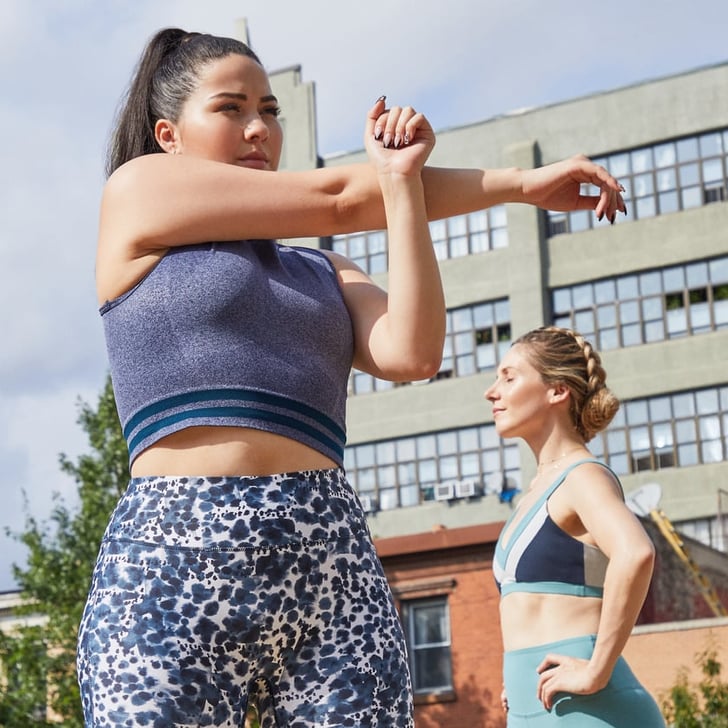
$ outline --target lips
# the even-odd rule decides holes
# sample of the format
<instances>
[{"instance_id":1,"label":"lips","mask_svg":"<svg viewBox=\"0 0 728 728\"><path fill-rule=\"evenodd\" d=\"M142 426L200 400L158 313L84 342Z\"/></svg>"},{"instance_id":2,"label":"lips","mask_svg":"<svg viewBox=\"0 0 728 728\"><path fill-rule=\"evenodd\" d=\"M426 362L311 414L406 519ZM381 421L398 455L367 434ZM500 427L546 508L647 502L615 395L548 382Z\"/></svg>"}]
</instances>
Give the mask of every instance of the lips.
<instances>
[{"instance_id":1,"label":"lips","mask_svg":"<svg viewBox=\"0 0 728 728\"><path fill-rule=\"evenodd\" d=\"M242 166L255 169L265 169L268 165L268 158L263 152L251 152L240 158L239 157L238 163Z\"/></svg>"}]
</instances>

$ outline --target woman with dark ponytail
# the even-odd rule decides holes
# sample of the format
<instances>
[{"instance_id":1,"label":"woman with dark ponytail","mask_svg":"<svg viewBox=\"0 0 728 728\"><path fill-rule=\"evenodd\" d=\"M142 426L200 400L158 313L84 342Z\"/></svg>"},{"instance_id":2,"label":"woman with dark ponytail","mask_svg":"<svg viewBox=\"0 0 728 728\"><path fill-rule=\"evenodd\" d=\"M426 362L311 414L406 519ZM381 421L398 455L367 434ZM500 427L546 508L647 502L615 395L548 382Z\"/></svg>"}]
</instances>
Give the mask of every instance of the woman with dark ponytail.
<instances>
[{"instance_id":1,"label":"woman with dark ponytail","mask_svg":"<svg viewBox=\"0 0 728 728\"><path fill-rule=\"evenodd\" d=\"M352 366L382 378L401 381L428 378L439 369L445 332L445 305L427 221L511 200L560 209L590 209L612 220L624 206L617 180L582 156L536 170L450 170L425 167L435 136L423 114L378 100L365 116L367 163L301 172L278 172L282 141L278 104L259 58L239 40L167 28L154 36L145 50L119 112L110 147L100 221L95 277L119 416L129 448L131 478L104 535L79 633L78 669L87 726L240 726L249 701L255 702L267 727L413 726L411 689L401 626L360 505L343 471L347 379ZM389 246L388 292L383 290L352 262L332 252L278 244L275 239L318 236L386 227ZM595 184L601 192L592 197L579 194L581 183Z\"/></svg>"},{"instance_id":2,"label":"woman with dark ponytail","mask_svg":"<svg viewBox=\"0 0 728 728\"><path fill-rule=\"evenodd\" d=\"M484 395L492 405L496 430L502 438L522 437L535 455L537 472L504 528L497 545L494 560L494 574L501 593L501 626L505 650L503 706L508 715L507 728L570 726L581 728L664 728L664 721L654 700L638 682L620 655L642 607L652 575L654 547L638 520L626 506L618 476L591 455L586 444L609 424L619 408L619 401L606 385L606 374L599 355L588 341L572 330L544 326L518 338L500 364L495 382Z\"/></svg>"}]
</instances>

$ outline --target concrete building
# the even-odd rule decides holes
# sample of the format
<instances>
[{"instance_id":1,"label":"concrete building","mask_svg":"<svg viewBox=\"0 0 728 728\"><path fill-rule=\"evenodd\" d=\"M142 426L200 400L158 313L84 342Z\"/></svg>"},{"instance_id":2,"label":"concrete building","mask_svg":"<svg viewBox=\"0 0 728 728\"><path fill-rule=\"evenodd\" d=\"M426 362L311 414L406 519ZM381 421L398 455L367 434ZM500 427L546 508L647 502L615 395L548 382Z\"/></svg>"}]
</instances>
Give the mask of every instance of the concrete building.
<instances>
[{"instance_id":1,"label":"concrete building","mask_svg":"<svg viewBox=\"0 0 728 728\"><path fill-rule=\"evenodd\" d=\"M446 291L449 333L440 373L429 382L395 386L358 372L351 373L346 470L362 498L409 635L416 694L429 713L418 707L418 725L501 725L494 713L499 690L496 678L481 681L485 662L500 661L494 589L481 576L489 570L493 536L510 512L512 497L536 472L526 447L497 438L483 392L492 380L497 363L514 338L531 328L552 323L575 328L590 339L602 355L610 386L624 403L608 431L590 443L591 450L619 473L627 493L661 511L682 533L718 551L728 550L728 63L440 131L432 165L474 167L535 167L581 152L605 165L625 186L629 215L612 226L586 212L552 214L524 205L507 205L431 224ZM366 159L361 150L322 159L315 152L315 93L297 66L272 74L274 91L281 101L288 143L283 161L290 169L338 165ZM374 231L305 242L347 254L386 286L386 233ZM478 704L474 712L443 711L446 701Z\"/></svg>"}]
</instances>

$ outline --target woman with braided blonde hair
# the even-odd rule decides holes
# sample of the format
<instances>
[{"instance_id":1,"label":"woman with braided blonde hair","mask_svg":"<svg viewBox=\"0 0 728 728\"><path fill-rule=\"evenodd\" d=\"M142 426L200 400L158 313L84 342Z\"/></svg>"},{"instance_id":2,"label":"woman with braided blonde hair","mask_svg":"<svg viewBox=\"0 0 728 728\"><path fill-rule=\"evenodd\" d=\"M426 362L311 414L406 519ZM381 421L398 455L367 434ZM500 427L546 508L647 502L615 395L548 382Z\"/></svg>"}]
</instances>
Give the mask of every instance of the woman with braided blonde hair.
<instances>
[{"instance_id":1,"label":"woman with braided blonde hair","mask_svg":"<svg viewBox=\"0 0 728 728\"><path fill-rule=\"evenodd\" d=\"M503 706L508 715L508 728L557 726L640 728L663 728L665 723L654 700L639 683L621 655L648 591L654 560L654 547L638 520L626 506L618 476L591 455L586 444L610 423L620 403L606 385L606 374L597 351L582 336L568 329L546 327L533 330L517 339L502 361L495 382L484 395L492 405L496 431L504 438L521 437L533 451L537 463L535 475L501 533L494 557L494 574L501 593L500 621L505 652Z\"/></svg>"}]
</instances>

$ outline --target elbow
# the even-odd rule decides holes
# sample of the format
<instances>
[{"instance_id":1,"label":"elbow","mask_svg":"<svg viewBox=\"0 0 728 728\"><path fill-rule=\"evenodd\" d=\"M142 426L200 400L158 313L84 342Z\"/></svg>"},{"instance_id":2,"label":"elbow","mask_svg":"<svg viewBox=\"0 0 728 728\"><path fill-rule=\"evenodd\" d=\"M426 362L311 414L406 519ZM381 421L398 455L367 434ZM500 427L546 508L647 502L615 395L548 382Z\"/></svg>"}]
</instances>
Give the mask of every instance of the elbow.
<instances>
[{"instance_id":1,"label":"elbow","mask_svg":"<svg viewBox=\"0 0 728 728\"><path fill-rule=\"evenodd\" d=\"M442 361L442 351L434 351L432 352L420 352L403 360L398 370L396 379L400 381L421 381L428 380L436 376L440 369Z\"/></svg>"}]
</instances>

